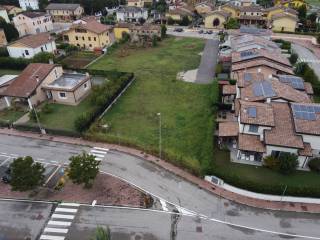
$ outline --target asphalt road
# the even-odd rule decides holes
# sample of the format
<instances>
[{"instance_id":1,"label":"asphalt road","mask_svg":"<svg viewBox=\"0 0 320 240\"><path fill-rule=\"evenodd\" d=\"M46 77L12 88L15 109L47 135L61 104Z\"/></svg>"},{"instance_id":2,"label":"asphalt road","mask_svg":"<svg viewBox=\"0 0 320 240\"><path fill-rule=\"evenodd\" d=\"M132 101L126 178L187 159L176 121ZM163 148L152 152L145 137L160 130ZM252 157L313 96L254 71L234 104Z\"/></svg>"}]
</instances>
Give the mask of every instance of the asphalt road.
<instances>
[{"instance_id":1,"label":"asphalt road","mask_svg":"<svg viewBox=\"0 0 320 240\"><path fill-rule=\"evenodd\" d=\"M116 175L166 201L175 204L177 209L181 206L198 214L202 214L208 217L235 224L239 224L250 227L278 232L295 234L309 236L320 237L320 214L314 214L287 212L266 210L249 207L242 205L220 198L209 193L151 163L130 155L110 150L105 156L100 167L102 171ZM55 161L59 163L68 163L68 158L83 151L90 151L91 148L38 140L10 136L0 135L0 154L15 154L23 156L28 155L41 159L46 162ZM231 228L227 232L236 236L240 230ZM223 228L223 231L215 234L227 234Z\"/></svg>"},{"instance_id":2,"label":"asphalt road","mask_svg":"<svg viewBox=\"0 0 320 240\"><path fill-rule=\"evenodd\" d=\"M320 59L319 59L308 49L298 44L292 44L293 51L296 52L301 60L307 62L310 67L314 70L319 79L320 79Z\"/></svg>"},{"instance_id":3,"label":"asphalt road","mask_svg":"<svg viewBox=\"0 0 320 240\"><path fill-rule=\"evenodd\" d=\"M32 239L36 239L39 235L45 224L47 220L50 215L53 204L43 203L14 202L10 201L0 201L0 240L23 240L28 238Z\"/></svg>"},{"instance_id":4,"label":"asphalt road","mask_svg":"<svg viewBox=\"0 0 320 240\"><path fill-rule=\"evenodd\" d=\"M215 74L215 69L217 62L219 45L219 41L217 40L207 40L202 56L200 64L198 69L195 83L204 84L208 84L212 82Z\"/></svg>"}]
</instances>

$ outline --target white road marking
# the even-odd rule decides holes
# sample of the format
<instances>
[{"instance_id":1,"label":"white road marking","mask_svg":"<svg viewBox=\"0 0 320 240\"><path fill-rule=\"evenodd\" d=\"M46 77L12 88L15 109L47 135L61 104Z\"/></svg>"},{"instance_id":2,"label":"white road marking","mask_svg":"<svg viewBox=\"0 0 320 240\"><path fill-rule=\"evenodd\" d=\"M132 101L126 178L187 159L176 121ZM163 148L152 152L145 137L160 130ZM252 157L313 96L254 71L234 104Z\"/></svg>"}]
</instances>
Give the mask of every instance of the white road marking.
<instances>
[{"instance_id":1,"label":"white road marking","mask_svg":"<svg viewBox=\"0 0 320 240\"><path fill-rule=\"evenodd\" d=\"M66 238L63 236L55 236L45 235L41 235L40 240L63 240Z\"/></svg>"},{"instance_id":2,"label":"white road marking","mask_svg":"<svg viewBox=\"0 0 320 240\"><path fill-rule=\"evenodd\" d=\"M107 152L99 150L92 149L90 152L92 153L101 154L106 154Z\"/></svg>"},{"instance_id":3,"label":"white road marking","mask_svg":"<svg viewBox=\"0 0 320 240\"><path fill-rule=\"evenodd\" d=\"M166 201L162 199L160 199L160 202L163 210L165 211L169 211L166 204Z\"/></svg>"},{"instance_id":4,"label":"white road marking","mask_svg":"<svg viewBox=\"0 0 320 240\"><path fill-rule=\"evenodd\" d=\"M58 205L61 206L69 206L78 207L81 205L78 203L62 203Z\"/></svg>"},{"instance_id":5,"label":"white road marking","mask_svg":"<svg viewBox=\"0 0 320 240\"><path fill-rule=\"evenodd\" d=\"M51 225L62 226L71 226L71 222L59 221L54 221L50 220L47 225Z\"/></svg>"},{"instance_id":6,"label":"white road marking","mask_svg":"<svg viewBox=\"0 0 320 240\"><path fill-rule=\"evenodd\" d=\"M45 228L44 231L45 232L60 233L65 233L65 235L68 231L68 229L60 228Z\"/></svg>"},{"instance_id":7,"label":"white road marking","mask_svg":"<svg viewBox=\"0 0 320 240\"><path fill-rule=\"evenodd\" d=\"M58 171L61 167L62 166L58 166L55 170L49 177L45 183L44 186L49 182Z\"/></svg>"},{"instance_id":8,"label":"white road marking","mask_svg":"<svg viewBox=\"0 0 320 240\"><path fill-rule=\"evenodd\" d=\"M10 160L12 159L10 157L8 158L1 163L0 166L4 165L4 164Z\"/></svg>"},{"instance_id":9,"label":"white road marking","mask_svg":"<svg viewBox=\"0 0 320 240\"><path fill-rule=\"evenodd\" d=\"M51 219L68 219L73 220L75 216L73 215L58 214L53 214L51 217Z\"/></svg>"},{"instance_id":10,"label":"white road marking","mask_svg":"<svg viewBox=\"0 0 320 240\"><path fill-rule=\"evenodd\" d=\"M78 209L64 208L59 208L59 207L55 209L55 212L62 212L75 213L79 210Z\"/></svg>"},{"instance_id":11,"label":"white road marking","mask_svg":"<svg viewBox=\"0 0 320 240\"><path fill-rule=\"evenodd\" d=\"M100 150L107 152L109 151L109 149L97 147L93 147L95 148L93 149Z\"/></svg>"},{"instance_id":12,"label":"white road marking","mask_svg":"<svg viewBox=\"0 0 320 240\"><path fill-rule=\"evenodd\" d=\"M99 154L91 154L96 157L100 157L104 158L105 155Z\"/></svg>"}]
</instances>

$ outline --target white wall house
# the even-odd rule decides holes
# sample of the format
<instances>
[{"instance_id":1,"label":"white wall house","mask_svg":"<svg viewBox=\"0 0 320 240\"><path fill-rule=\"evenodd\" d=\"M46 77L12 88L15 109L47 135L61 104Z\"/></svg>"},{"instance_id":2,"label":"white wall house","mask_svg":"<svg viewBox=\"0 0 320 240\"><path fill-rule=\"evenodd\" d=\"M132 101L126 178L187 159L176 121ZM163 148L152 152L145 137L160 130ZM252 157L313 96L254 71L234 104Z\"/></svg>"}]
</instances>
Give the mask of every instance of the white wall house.
<instances>
[{"instance_id":1,"label":"white wall house","mask_svg":"<svg viewBox=\"0 0 320 240\"><path fill-rule=\"evenodd\" d=\"M140 18L147 20L148 16L148 10L144 8L134 7L122 7L116 11L117 21L120 22L138 22Z\"/></svg>"},{"instance_id":2,"label":"white wall house","mask_svg":"<svg viewBox=\"0 0 320 240\"><path fill-rule=\"evenodd\" d=\"M29 8L33 10L38 10L39 8L39 0L19 0L20 7L24 10L28 10Z\"/></svg>"},{"instance_id":3,"label":"white wall house","mask_svg":"<svg viewBox=\"0 0 320 240\"><path fill-rule=\"evenodd\" d=\"M7 49L9 53L10 57L17 58L28 58L28 59L33 57L37 54L43 52L55 53L56 51L56 47L55 40L47 33L40 33L42 34L34 35L29 35L22 38L14 42L7 46Z\"/></svg>"},{"instance_id":4,"label":"white wall house","mask_svg":"<svg viewBox=\"0 0 320 240\"><path fill-rule=\"evenodd\" d=\"M24 36L28 34L36 34L46 32L53 30L53 25L52 18L50 15L43 12L25 12L18 15L13 18L13 22L15 26L19 33L20 37Z\"/></svg>"}]
</instances>

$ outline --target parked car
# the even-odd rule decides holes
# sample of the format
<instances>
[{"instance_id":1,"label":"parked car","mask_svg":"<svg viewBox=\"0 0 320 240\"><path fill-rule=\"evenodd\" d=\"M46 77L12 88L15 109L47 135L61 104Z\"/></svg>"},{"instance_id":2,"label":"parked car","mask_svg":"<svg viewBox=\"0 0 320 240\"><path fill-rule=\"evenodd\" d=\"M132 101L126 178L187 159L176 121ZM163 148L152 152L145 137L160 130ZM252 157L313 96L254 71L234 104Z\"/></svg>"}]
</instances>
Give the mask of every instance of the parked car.
<instances>
[{"instance_id":1,"label":"parked car","mask_svg":"<svg viewBox=\"0 0 320 240\"><path fill-rule=\"evenodd\" d=\"M10 183L12 178L11 175L11 170L9 167L5 172L4 176L2 177L2 181L7 184L9 184Z\"/></svg>"},{"instance_id":2,"label":"parked car","mask_svg":"<svg viewBox=\"0 0 320 240\"><path fill-rule=\"evenodd\" d=\"M207 31L207 34L213 34L213 32L214 31L211 30Z\"/></svg>"},{"instance_id":3,"label":"parked car","mask_svg":"<svg viewBox=\"0 0 320 240\"><path fill-rule=\"evenodd\" d=\"M205 32L203 30L199 30L198 32L199 34L203 34Z\"/></svg>"},{"instance_id":4,"label":"parked car","mask_svg":"<svg viewBox=\"0 0 320 240\"><path fill-rule=\"evenodd\" d=\"M175 27L174 32L183 32L183 28L176 28Z\"/></svg>"}]
</instances>

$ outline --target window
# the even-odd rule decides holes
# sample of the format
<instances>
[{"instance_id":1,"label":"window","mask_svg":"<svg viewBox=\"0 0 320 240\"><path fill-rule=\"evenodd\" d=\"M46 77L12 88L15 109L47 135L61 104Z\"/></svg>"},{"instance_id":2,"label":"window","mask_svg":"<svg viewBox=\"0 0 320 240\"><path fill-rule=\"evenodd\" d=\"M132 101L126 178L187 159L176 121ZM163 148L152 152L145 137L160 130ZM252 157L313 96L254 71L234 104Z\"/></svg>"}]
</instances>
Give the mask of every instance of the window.
<instances>
[{"instance_id":1,"label":"window","mask_svg":"<svg viewBox=\"0 0 320 240\"><path fill-rule=\"evenodd\" d=\"M27 55L29 55L29 51L27 50L25 50L25 55L29 56Z\"/></svg>"},{"instance_id":2,"label":"window","mask_svg":"<svg viewBox=\"0 0 320 240\"><path fill-rule=\"evenodd\" d=\"M84 42L85 39L83 35L82 39Z\"/></svg>"},{"instance_id":3,"label":"window","mask_svg":"<svg viewBox=\"0 0 320 240\"><path fill-rule=\"evenodd\" d=\"M91 37L88 37L88 40L91 41Z\"/></svg>"},{"instance_id":4,"label":"window","mask_svg":"<svg viewBox=\"0 0 320 240\"><path fill-rule=\"evenodd\" d=\"M94 41L96 41L96 37L94 37Z\"/></svg>"},{"instance_id":5,"label":"window","mask_svg":"<svg viewBox=\"0 0 320 240\"><path fill-rule=\"evenodd\" d=\"M282 152L278 151L272 150L271 155L272 156L276 158L280 158L279 157L281 153Z\"/></svg>"},{"instance_id":6,"label":"window","mask_svg":"<svg viewBox=\"0 0 320 240\"><path fill-rule=\"evenodd\" d=\"M89 44L89 47L92 47L92 44Z\"/></svg>"},{"instance_id":7,"label":"window","mask_svg":"<svg viewBox=\"0 0 320 240\"><path fill-rule=\"evenodd\" d=\"M59 92L59 97L62 98L66 98L66 93L64 92Z\"/></svg>"},{"instance_id":8,"label":"window","mask_svg":"<svg viewBox=\"0 0 320 240\"><path fill-rule=\"evenodd\" d=\"M249 132L256 133L258 132L258 126L256 125L249 125Z\"/></svg>"},{"instance_id":9,"label":"window","mask_svg":"<svg viewBox=\"0 0 320 240\"><path fill-rule=\"evenodd\" d=\"M75 36L75 39L78 40L78 36Z\"/></svg>"},{"instance_id":10,"label":"window","mask_svg":"<svg viewBox=\"0 0 320 240\"><path fill-rule=\"evenodd\" d=\"M87 83L84 84L84 89L87 89L88 85L87 87Z\"/></svg>"}]
</instances>

